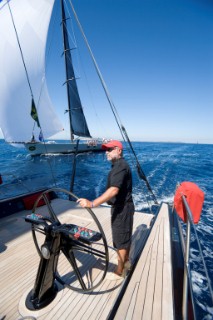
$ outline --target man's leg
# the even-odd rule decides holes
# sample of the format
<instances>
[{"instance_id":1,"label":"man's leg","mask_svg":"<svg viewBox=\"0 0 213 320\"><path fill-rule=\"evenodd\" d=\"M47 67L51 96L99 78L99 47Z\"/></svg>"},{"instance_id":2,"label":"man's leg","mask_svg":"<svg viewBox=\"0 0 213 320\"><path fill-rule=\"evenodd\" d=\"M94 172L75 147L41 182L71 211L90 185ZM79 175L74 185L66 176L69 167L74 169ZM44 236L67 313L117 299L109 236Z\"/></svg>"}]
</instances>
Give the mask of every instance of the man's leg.
<instances>
[{"instance_id":1,"label":"man's leg","mask_svg":"<svg viewBox=\"0 0 213 320\"><path fill-rule=\"evenodd\" d=\"M115 272L117 275L121 275L124 269L124 265L125 263L128 259L129 249L119 249L117 250L118 260L118 265L115 271Z\"/></svg>"}]
</instances>

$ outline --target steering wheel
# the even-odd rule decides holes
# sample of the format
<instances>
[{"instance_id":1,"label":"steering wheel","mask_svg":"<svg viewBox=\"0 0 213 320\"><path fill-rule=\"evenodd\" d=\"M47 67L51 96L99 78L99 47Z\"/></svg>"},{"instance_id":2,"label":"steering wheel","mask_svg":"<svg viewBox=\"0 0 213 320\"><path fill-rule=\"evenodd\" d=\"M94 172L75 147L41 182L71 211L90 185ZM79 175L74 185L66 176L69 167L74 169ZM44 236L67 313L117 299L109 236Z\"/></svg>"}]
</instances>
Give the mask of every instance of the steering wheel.
<instances>
[{"instance_id":1,"label":"steering wheel","mask_svg":"<svg viewBox=\"0 0 213 320\"><path fill-rule=\"evenodd\" d=\"M94 233L99 234L100 241L83 242L80 238L71 238L66 236L63 232L64 226L69 228L70 224L62 224L58 218L49 200L49 193L62 193L66 195L70 198L78 199L78 197L71 192L60 188L52 188L43 192L37 199L31 213L35 213L39 203L43 199L47 208L48 217L45 211L45 221L49 224L54 223L60 229L61 225L61 243L60 247L61 253L59 257L55 278L63 285L75 291L82 292L91 291L98 287L105 277L108 268L109 258L108 248L106 238L102 226L94 213L89 207L81 210L87 210L88 214L92 217L96 229ZM41 246L44 242L46 236L44 228L40 225L32 224L32 236L39 256L42 257ZM94 282L92 277L95 273Z\"/></svg>"}]
</instances>

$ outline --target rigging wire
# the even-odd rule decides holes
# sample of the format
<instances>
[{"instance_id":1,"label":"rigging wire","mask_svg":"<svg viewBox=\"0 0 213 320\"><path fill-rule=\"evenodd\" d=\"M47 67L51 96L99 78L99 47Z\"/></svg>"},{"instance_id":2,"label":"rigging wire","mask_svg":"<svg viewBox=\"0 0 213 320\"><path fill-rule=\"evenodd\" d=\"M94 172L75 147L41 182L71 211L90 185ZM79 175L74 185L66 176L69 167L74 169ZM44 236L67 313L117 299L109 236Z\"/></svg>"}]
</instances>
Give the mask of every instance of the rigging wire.
<instances>
[{"instance_id":1,"label":"rigging wire","mask_svg":"<svg viewBox=\"0 0 213 320\"><path fill-rule=\"evenodd\" d=\"M123 138L123 140L127 142L133 155L134 155L136 162L136 166L138 174L138 175L141 179L145 181L147 188L151 195L155 204L158 204L158 202L144 173L140 165L134 150L131 142L126 131L126 130L122 124L119 116L115 106L111 98L107 87L99 68L92 51L85 34L82 27L75 10L74 8L71 0L69 0L74 16L81 32L89 52L95 67L97 73L102 85L104 90L110 106L116 122Z\"/></svg>"},{"instance_id":2,"label":"rigging wire","mask_svg":"<svg viewBox=\"0 0 213 320\"><path fill-rule=\"evenodd\" d=\"M98 114L97 111L96 107L94 103L94 99L93 94L91 90L90 84L86 73L82 57L81 58L81 54L79 50L77 50L77 55L78 69L78 73L80 74L82 70L84 78L86 82L88 92L90 97L91 105L93 107L95 115L97 119L97 123L100 127L100 128L103 133L104 124ZM73 21L70 8L67 4L67 1L65 1L65 5L67 13L71 22L71 28L72 32L71 34L67 27L67 32L70 38L74 45L74 49L78 49L77 39L75 35Z\"/></svg>"},{"instance_id":3,"label":"rigging wire","mask_svg":"<svg viewBox=\"0 0 213 320\"><path fill-rule=\"evenodd\" d=\"M83 112L82 115L81 120L83 121L84 129L84 131L80 130L81 133L77 133L74 127L74 121L78 120L73 116L72 111L75 108L83 111L83 109L76 82L77 79L75 75L75 71L73 66L72 59L71 51L69 43L69 34L67 29L67 25L66 21L68 20L66 11L65 10L65 0L61 0L62 23L63 38L64 44L64 53L65 65L66 77L66 81L65 81L67 89L68 107L69 116L70 122L71 140L73 140L74 134L82 136L89 138L91 138L91 137L86 121L85 117ZM79 106L77 106L75 102L71 99L74 97L74 93L76 97L79 104ZM74 120L73 122L72 120L73 118Z\"/></svg>"},{"instance_id":4,"label":"rigging wire","mask_svg":"<svg viewBox=\"0 0 213 320\"><path fill-rule=\"evenodd\" d=\"M213 304L213 293L210 279L207 269L203 254L203 250L202 250L200 242L198 236L196 228L190 216L189 217L190 222L193 227L194 232L196 240L197 240L198 247L199 249L199 253L200 253L204 268L204 269L206 276L208 284L208 287L209 289L212 302Z\"/></svg>"},{"instance_id":5,"label":"rigging wire","mask_svg":"<svg viewBox=\"0 0 213 320\"><path fill-rule=\"evenodd\" d=\"M11 8L9 2L7 2L11 18L15 33L16 37L20 52L22 61L25 71L25 73L31 96L33 102L35 103L32 87L30 81L28 72L25 61L24 56L20 42L18 34L15 23ZM56 182L55 177L54 175L52 166L48 158L48 162L53 180L55 186L56 186ZM43 76L42 83L43 83L41 87L41 92L43 87L44 82L44 78ZM41 132L43 136L43 134L42 129L40 124L40 126ZM34 132L35 123L35 119L34 122L33 130ZM46 150L47 151L45 142L44 141L44 146ZM41 93L40 91L39 100L40 102Z\"/></svg>"},{"instance_id":6,"label":"rigging wire","mask_svg":"<svg viewBox=\"0 0 213 320\"><path fill-rule=\"evenodd\" d=\"M183 207L185 209L187 218L188 218L190 224L193 228L195 238L197 242L199 254L200 254L204 269L204 271L207 281L209 291L211 300L212 304L213 302L213 293L210 279L203 253L197 231L195 224L193 220L193 215L191 211L190 212L190 208L186 198L188 198L182 193L181 192ZM177 211L177 209L176 211L175 206L173 203L173 214L175 211L178 216ZM180 184L180 183L178 183L176 187L176 191Z\"/></svg>"},{"instance_id":7,"label":"rigging wire","mask_svg":"<svg viewBox=\"0 0 213 320\"><path fill-rule=\"evenodd\" d=\"M32 99L34 100L32 88L30 82L28 73L24 58L23 52L21 47L17 31L14 20L13 16L9 2L7 2L11 17L12 22L16 36L16 37L20 51L21 57L24 67L27 80L31 95Z\"/></svg>"}]
</instances>

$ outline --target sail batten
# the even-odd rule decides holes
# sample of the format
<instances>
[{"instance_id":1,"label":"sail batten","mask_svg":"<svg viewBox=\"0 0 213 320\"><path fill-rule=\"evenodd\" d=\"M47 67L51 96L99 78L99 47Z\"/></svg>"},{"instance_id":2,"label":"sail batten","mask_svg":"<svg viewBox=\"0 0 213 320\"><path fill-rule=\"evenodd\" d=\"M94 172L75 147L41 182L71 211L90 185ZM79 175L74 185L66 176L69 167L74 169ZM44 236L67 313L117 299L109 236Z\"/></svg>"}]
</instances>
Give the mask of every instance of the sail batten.
<instances>
[{"instance_id":1,"label":"sail batten","mask_svg":"<svg viewBox=\"0 0 213 320\"><path fill-rule=\"evenodd\" d=\"M87 124L84 114L80 98L78 91L75 74L73 66L70 46L69 41L66 24L67 17L64 9L63 0L61 1L62 9L62 24L63 28L64 48L64 52L66 68L66 75L67 79L66 82L67 86L68 104L68 109L70 120L70 124L71 136L74 134L78 136L85 137L91 137Z\"/></svg>"},{"instance_id":2,"label":"sail batten","mask_svg":"<svg viewBox=\"0 0 213 320\"><path fill-rule=\"evenodd\" d=\"M56 133L63 130L63 126L54 112L48 93L45 76L45 55L47 36L49 25L54 3L54 0L41 0L37 1L31 0L11 0L9 3L18 37L18 42L16 35L7 1L4 0L0 2L0 76L1 80L0 101L0 124L5 140L9 142L23 142L30 141L33 132L36 139L40 132L40 127L36 125L35 120L31 117L32 101L32 93L36 109L39 121L44 137L47 138ZM18 44L19 41L23 55L23 57L32 90L31 93L27 80L26 73Z\"/></svg>"}]
</instances>

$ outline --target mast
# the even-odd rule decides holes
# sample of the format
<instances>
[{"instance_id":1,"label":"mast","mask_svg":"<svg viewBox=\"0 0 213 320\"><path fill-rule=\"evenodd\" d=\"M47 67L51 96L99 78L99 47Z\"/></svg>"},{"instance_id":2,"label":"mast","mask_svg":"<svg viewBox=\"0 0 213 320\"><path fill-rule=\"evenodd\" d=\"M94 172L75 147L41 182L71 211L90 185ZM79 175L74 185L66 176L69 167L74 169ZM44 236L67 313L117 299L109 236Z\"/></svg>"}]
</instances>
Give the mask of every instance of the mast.
<instances>
[{"instance_id":1,"label":"mast","mask_svg":"<svg viewBox=\"0 0 213 320\"><path fill-rule=\"evenodd\" d=\"M66 23L66 19L64 6L64 2L65 1L61 0L61 4L62 22L62 31L63 37L64 55L65 62L66 78L67 95L68 105L68 110L67 110L69 115L70 133L70 140L73 141L74 137L74 135L72 125L71 107L69 87L68 70L67 52L71 51L70 50L70 48L66 46L67 42L65 37L66 37L67 30L66 27L67 27Z\"/></svg>"},{"instance_id":2,"label":"mast","mask_svg":"<svg viewBox=\"0 0 213 320\"><path fill-rule=\"evenodd\" d=\"M69 38L68 36L66 20L67 20L64 5L64 0L61 0L62 22L63 37L64 49L64 53L66 73L66 81L68 104L68 110L69 115L70 127L71 141L73 140L74 134L78 136L90 138L91 137L83 111L82 104L80 98L76 81L76 78L73 66L72 59L71 51L69 43Z\"/></svg>"}]
</instances>

